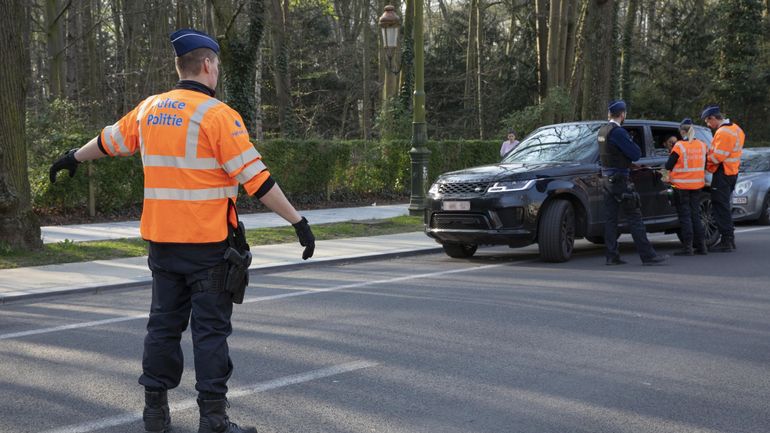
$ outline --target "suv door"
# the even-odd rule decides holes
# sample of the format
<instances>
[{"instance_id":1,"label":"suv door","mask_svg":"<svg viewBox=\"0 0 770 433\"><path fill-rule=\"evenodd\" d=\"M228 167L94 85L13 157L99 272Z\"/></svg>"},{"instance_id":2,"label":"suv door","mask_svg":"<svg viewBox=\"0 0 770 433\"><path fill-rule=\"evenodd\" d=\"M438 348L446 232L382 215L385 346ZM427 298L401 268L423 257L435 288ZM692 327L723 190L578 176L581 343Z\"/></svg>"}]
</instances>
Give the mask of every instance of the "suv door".
<instances>
[{"instance_id":1,"label":"suv door","mask_svg":"<svg viewBox=\"0 0 770 433\"><path fill-rule=\"evenodd\" d=\"M665 141L672 136L681 138L677 127L648 125L644 128L648 131L648 140L647 153L636 163L640 166L638 170L644 173L639 177L644 186L646 202L643 198L643 215L646 220L654 220L669 219L676 216L676 209L671 204L668 198L668 190L670 186L665 177L665 164L668 159L670 152L664 145Z\"/></svg>"}]
</instances>

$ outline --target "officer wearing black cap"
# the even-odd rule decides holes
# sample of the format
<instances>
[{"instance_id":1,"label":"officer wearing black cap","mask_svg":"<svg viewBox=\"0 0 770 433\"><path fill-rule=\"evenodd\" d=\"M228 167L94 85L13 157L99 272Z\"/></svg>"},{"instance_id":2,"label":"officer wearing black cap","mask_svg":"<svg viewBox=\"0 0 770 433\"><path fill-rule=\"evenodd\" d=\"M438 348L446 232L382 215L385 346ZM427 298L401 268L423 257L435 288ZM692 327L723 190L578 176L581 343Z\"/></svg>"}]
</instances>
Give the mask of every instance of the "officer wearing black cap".
<instances>
[{"instance_id":1,"label":"officer wearing black cap","mask_svg":"<svg viewBox=\"0 0 770 433\"><path fill-rule=\"evenodd\" d=\"M730 199L736 184L740 166L740 162L745 139L745 133L738 125L723 116L718 105L709 105L701 112L701 119L715 132L706 159L706 170L713 174L711 185L711 195L714 215L720 234L720 242L711 247L709 251L722 252L731 252L736 249Z\"/></svg>"},{"instance_id":2,"label":"officer wearing black cap","mask_svg":"<svg viewBox=\"0 0 770 433\"><path fill-rule=\"evenodd\" d=\"M143 370L139 383L145 387L144 427L147 432L167 432L171 429L167 390L179 386L184 365L180 340L189 323L192 335L200 419L198 433L257 433L254 427L242 428L229 420L226 411L227 383L233 371L227 340L232 331L231 317L234 303L241 302L248 279L248 268L251 258L235 208L239 185L273 211L292 224L304 249L303 260L313 256L315 240L307 220L299 215L272 178L260 155L249 140L242 118L237 112L214 97L219 74L218 43L206 33L183 28L170 35L180 80L172 91L151 96L113 125L105 127L100 135L81 148L69 151L51 166L50 176L53 183L59 170L66 169L73 175L79 162L109 156L126 156L140 152L145 174L144 201L141 228L142 237L149 241L148 263L153 275L152 300L144 345Z\"/></svg>"},{"instance_id":3,"label":"officer wearing black cap","mask_svg":"<svg viewBox=\"0 0 770 433\"><path fill-rule=\"evenodd\" d=\"M608 123L599 129L598 137L602 175L602 184L604 192L605 218L604 238L606 247L606 265L619 265L627 263L620 258L617 237L618 214L622 211L625 217L638 252L644 265L658 265L664 263L668 256L657 255L646 235L646 230L642 220L639 195L635 192L633 184L629 179L632 162L638 160L641 156L640 148L633 141L626 130L621 126L626 117L626 103L622 100L610 101L608 108Z\"/></svg>"}]
</instances>

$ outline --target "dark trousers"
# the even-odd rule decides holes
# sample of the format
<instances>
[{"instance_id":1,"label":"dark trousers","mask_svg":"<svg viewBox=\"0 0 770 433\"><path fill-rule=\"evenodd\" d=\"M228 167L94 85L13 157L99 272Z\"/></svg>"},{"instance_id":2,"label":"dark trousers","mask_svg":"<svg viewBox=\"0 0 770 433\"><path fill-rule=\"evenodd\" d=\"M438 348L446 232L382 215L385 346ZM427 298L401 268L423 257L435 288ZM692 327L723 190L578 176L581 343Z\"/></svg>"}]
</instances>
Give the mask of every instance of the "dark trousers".
<instances>
[{"instance_id":1,"label":"dark trousers","mask_svg":"<svg viewBox=\"0 0 770 433\"><path fill-rule=\"evenodd\" d=\"M184 367L184 358L180 344L181 336L190 322L192 335L194 360L196 375L196 390L205 395L216 394L224 396L227 391L227 382L233 372L233 365L230 358L227 337L231 334L232 296L220 289L212 289L207 282L213 278L219 278L223 253L220 244L209 244L179 251L180 246L172 247L165 245L151 244L148 262L153 276L151 309L144 343L143 370L139 383L149 388L172 389L179 385Z\"/></svg>"},{"instance_id":2,"label":"dark trousers","mask_svg":"<svg viewBox=\"0 0 770 433\"><path fill-rule=\"evenodd\" d=\"M700 202L701 190L690 190L676 189L676 207L680 224L682 242L685 248L695 247L700 248L705 248L705 232L701 216Z\"/></svg>"},{"instance_id":3,"label":"dark trousers","mask_svg":"<svg viewBox=\"0 0 770 433\"><path fill-rule=\"evenodd\" d=\"M724 170L721 164L714 174L711 183L711 195L714 218L721 236L730 239L734 238L734 227L731 212L731 195L735 187L737 179L737 175L725 175Z\"/></svg>"},{"instance_id":4,"label":"dark trousers","mask_svg":"<svg viewBox=\"0 0 770 433\"><path fill-rule=\"evenodd\" d=\"M604 238L606 249L606 258L611 259L620 257L617 239L618 235L618 223L620 211L624 215L637 250L642 260L647 261L657 255L646 235L646 230L642 220L641 210L638 202L633 197L634 192L633 185L627 176L619 176L615 176L602 178L604 194L605 220Z\"/></svg>"}]
</instances>

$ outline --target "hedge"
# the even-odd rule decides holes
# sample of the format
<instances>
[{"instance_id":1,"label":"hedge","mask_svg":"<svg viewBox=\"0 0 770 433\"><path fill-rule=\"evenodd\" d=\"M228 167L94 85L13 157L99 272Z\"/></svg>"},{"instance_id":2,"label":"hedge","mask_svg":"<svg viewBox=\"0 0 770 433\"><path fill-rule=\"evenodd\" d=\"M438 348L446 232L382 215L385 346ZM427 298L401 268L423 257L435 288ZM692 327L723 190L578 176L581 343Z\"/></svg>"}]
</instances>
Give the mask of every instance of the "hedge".
<instances>
[{"instance_id":1,"label":"hedge","mask_svg":"<svg viewBox=\"0 0 770 433\"><path fill-rule=\"evenodd\" d=\"M272 175L289 198L297 204L319 202L332 199L353 199L366 196L408 197L411 179L410 144L409 140L373 141L291 140L277 139L255 143L255 147L261 154ZM87 164L82 164L74 178L69 178L66 172L60 172L55 185L48 182L48 171L51 161L68 149L81 146L92 137L82 135L55 136L43 151L30 152L30 179L34 208L61 211L87 208L88 188ZM143 177L140 157L136 156L125 158L107 158L92 162L93 181L96 186L96 211L102 214L141 204L143 195ZM430 183L443 172L499 161L499 141L456 141L430 141L427 146L431 152L428 173Z\"/></svg>"}]
</instances>

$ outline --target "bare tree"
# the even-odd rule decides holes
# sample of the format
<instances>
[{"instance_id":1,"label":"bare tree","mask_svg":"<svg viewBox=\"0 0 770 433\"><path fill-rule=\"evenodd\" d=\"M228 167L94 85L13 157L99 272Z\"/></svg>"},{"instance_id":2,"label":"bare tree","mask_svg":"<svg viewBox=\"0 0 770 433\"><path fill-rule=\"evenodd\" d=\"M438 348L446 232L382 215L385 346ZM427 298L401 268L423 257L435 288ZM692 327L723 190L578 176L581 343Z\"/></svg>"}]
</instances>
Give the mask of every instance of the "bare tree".
<instances>
[{"instance_id":1,"label":"bare tree","mask_svg":"<svg viewBox=\"0 0 770 433\"><path fill-rule=\"evenodd\" d=\"M25 101L29 75L29 53L25 48L24 41L27 30L27 17L24 0L3 0L3 12L0 16L0 55L4 59L0 64L0 102L3 112L0 116L0 243L14 248L27 249L39 248L42 244L38 222L31 208L30 186L28 176L25 136Z\"/></svg>"},{"instance_id":2,"label":"bare tree","mask_svg":"<svg viewBox=\"0 0 770 433\"><path fill-rule=\"evenodd\" d=\"M615 0L589 0L584 31L585 46L591 48L586 50L583 60L584 66L581 112L583 119L594 119L606 117L606 103L611 97L610 93L613 67L615 62L614 55L614 24L616 19L615 12Z\"/></svg>"}]
</instances>

